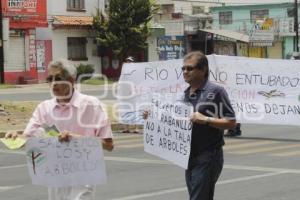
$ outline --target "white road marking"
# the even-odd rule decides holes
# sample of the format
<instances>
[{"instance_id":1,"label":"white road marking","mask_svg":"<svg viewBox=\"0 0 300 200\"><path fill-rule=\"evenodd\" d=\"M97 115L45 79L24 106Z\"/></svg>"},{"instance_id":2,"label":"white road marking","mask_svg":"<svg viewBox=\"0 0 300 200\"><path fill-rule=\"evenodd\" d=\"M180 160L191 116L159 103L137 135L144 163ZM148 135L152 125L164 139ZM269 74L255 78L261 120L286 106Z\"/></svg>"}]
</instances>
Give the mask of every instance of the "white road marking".
<instances>
[{"instance_id":1,"label":"white road marking","mask_svg":"<svg viewBox=\"0 0 300 200\"><path fill-rule=\"evenodd\" d=\"M24 187L24 185L16 185L14 186L0 186L0 193L3 192L10 190L16 189L19 188Z\"/></svg>"},{"instance_id":2,"label":"white road marking","mask_svg":"<svg viewBox=\"0 0 300 200\"><path fill-rule=\"evenodd\" d=\"M266 167L252 166L234 165L224 165L224 168L227 169L245 170L252 171L269 172L280 173L284 172L285 173L300 174L300 170L295 169L279 168L270 168Z\"/></svg>"},{"instance_id":3,"label":"white road marking","mask_svg":"<svg viewBox=\"0 0 300 200\"><path fill-rule=\"evenodd\" d=\"M155 192L147 193L136 195L129 196L120 198L112 199L113 200L128 200L143 199L149 197L157 196L173 193L185 191L187 190L186 187L180 187L182 188L177 188L173 189L163 190Z\"/></svg>"},{"instance_id":4,"label":"white road marking","mask_svg":"<svg viewBox=\"0 0 300 200\"><path fill-rule=\"evenodd\" d=\"M159 164L166 165L170 165L171 163L167 161L161 160L142 159L136 158L120 157L112 157L106 156L105 155L104 160L111 161L125 162L136 163L153 164Z\"/></svg>"},{"instance_id":5,"label":"white road marking","mask_svg":"<svg viewBox=\"0 0 300 200\"><path fill-rule=\"evenodd\" d=\"M225 146L228 146L232 144L241 143L239 144L243 143L247 143L251 141L250 140L242 139L244 140L238 139L232 139L228 138L230 139L226 138L225 139Z\"/></svg>"},{"instance_id":6,"label":"white road marking","mask_svg":"<svg viewBox=\"0 0 300 200\"><path fill-rule=\"evenodd\" d=\"M8 150L0 149L0 153L4 153L15 154L25 155L25 151L17 150L12 151L14 150Z\"/></svg>"},{"instance_id":7,"label":"white road marking","mask_svg":"<svg viewBox=\"0 0 300 200\"><path fill-rule=\"evenodd\" d=\"M185 187L182 187L178 188L165 190L161 190L156 192L147 193L136 195L129 196L115 199L111 199L114 200L130 200L143 199L149 197L159 196L173 193L187 191L187 188ZM238 178L221 181L217 182L217 185L221 185L239 182L257 179L267 177L274 176L286 173L287 172L275 172L273 173L268 173L259 175L249 176Z\"/></svg>"},{"instance_id":8,"label":"white road marking","mask_svg":"<svg viewBox=\"0 0 300 200\"><path fill-rule=\"evenodd\" d=\"M139 142L137 143L140 144L142 144L142 140L137 138L136 139L132 139L128 140L124 139L118 140L120 139L114 140L114 145L115 143L116 147L120 144L129 144L127 143L131 144L135 143L136 144L135 142Z\"/></svg>"},{"instance_id":9,"label":"white road marking","mask_svg":"<svg viewBox=\"0 0 300 200\"><path fill-rule=\"evenodd\" d=\"M224 169L241 170L246 170L262 172L269 172L267 173L258 175L242 177L233 179L225 180L217 182L217 185L221 185L233 183L247 181L267 177L273 176L290 173L292 174L296 174L300 175L300 170L293 169L277 168L271 168L255 166L232 165L224 165ZM186 187L181 187L179 188L170 189L164 190L160 190L160 191L135 195L114 199L112 200L128 200L143 199L149 197L159 196L179 192L186 191ZM103 158L108 161L128 162L133 163L138 163L159 164L172 164L168 162L161 160L141 159L137 158L111 157L107 157ZM18 185L16 186L0 186L0 193L8 190L19 188L24 186L22 185ZM20 165L6 166L0 166L0 170L16 168L24 167L28 166L25 163Z\"/></svg>"},{"instance_id":10,"label":"white road marking","mask_svg":"<svg viewBox=\"0 0 300 200\"><path fill-rule=\"evenodd\" d=\"M290 145L279 146L265 147L261 148L257 148L245 150L239 150L235 152L233 151L228 151L229 153L245 155L245 154L249 154L258 153L274 151L288 149L295 148L299 148L300 146L300 144L288 144Z\"/></svg>"},{"instance_id":11,"label":"white road marking","mask_svg":"<svg viewBox=\"0 0 300 200\"><path fill-rule=\"evenodd\" d=\"M268 141L256 141L258 142L254 142L242 143L241 145L241 143L229 145L226 146L226 145L223 147L225 151L240 149L252 147L254 147L266 145L275 144L279 143L280 142Z\"/></svg>"},{"instance_id":12,"label":"white road marking","mask_svg":"<svg viewBox=\"0 0 300 200\"><path fill-rule=\"evenodd\" d=\"M253 166L237 165L233 165L225 164L223 169L241 170L256 171L261 172L280 173L285 173L300 174L300 170L295 169L281 168L275 168L265 167ZM173 165L172 163L164 160L144 159L138 158L122 157L110 156L106 156L105 155L104 160L109 161L123 162L136 163L152 164L169 165ZM19 164L21 165L4 166L0 166L0 170L5 169L18 168L28 166L25 164Z\"/></svg>"},{"instance_id":13,"label":"white road marking","mask_svg":"<svg viewBox=\"0 0 300 200\"><path fill-rule=\"evenodd\" d=\"M287 172L283 171L281 172L277 172L269 173L258 175L249 176L238 178L226 180L221 181L217 182L217 185L221 185L225 184L234 183L238 182L251 180L261 178L273 176L284 174L289 173Z\"/></svg>"},{"instance_id":14,"label":"white road marking","mask_svg":"<svg viewBox=\"0 0 300 200\"><path fill-rule=\"evenodd\" d=\"M9 169L18 168L25 167L28 165L26 164L21 164L19 165L5 166L0 166L0 170Z\"/></svg>"},{"instance_id":15,"label":"white road marking","mask_svg":"<svg viewBox=\"0 0 300 200\"><path fill-rule=\"evenodd\" d=\"M122 144L120 145L116 145L115 149L116 147L116 149L121 148L128 148L126 149L135 148L144 147L144 144Z\"/></svg>"},{"instance_id":16,"label":"white road marking","mask_svg":"<svg viewBox=\"0 0 300 200\"><path fill-rule=\"evenodd\" d=\"M300 155L300 151L291 151L289 152L285 152L279 153L271 154L271 156L278 156L282 157L287 156L299 156Z\"/></svg>"},{"instance_id":17,"label":"white road marking","mask_svg":"<svg viewBox=\"0 0 300 200\"><path fill-rule=\"evenodd\" d=\"M138 139L142 140L143 139L143 135L139 135L137 134L135 135L118 135L114 136L114 140L118 140L129 139Z\"/></svg>"}]
</instances>

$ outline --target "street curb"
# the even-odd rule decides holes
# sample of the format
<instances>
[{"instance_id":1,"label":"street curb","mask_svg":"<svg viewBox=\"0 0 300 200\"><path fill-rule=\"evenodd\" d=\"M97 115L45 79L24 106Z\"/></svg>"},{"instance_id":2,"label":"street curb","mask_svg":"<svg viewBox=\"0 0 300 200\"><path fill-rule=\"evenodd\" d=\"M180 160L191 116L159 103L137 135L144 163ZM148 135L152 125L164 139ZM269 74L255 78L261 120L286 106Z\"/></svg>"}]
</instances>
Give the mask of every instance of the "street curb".
<instances>
[{"instance_id":1,"label":"street curb","mask_svg":"<svg viewBox=\"0 0 300 200\"><path fill-rule=\"evenodd\" d=\"M123 124L118 123L115 123L111 124L112 131L115 132L123 132L121 131L125 130L125 125ZM0 138L6 137L5 136L5 134L9 131L3 131L1 132L0 133ZM23 130L13 130L19 134L22 134ZM144 127L142 125L138 125L138 129L140 130ZM130 125L130 129L131 127L133 125Z\"/></svg>"}]
</instances>

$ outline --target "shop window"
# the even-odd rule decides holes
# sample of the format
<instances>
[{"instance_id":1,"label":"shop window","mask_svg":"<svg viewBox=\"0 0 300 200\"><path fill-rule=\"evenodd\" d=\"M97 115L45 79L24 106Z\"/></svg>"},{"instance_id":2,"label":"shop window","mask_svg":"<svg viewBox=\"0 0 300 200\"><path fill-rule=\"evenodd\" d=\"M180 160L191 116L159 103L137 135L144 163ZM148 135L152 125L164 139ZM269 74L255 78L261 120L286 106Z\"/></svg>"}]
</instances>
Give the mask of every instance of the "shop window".
<instances>
[{"instance_id":1,"label":"shop window","mask_svg":"<svg viewBox=\"0 0 300 200\"><path fill-rule=\"evenodd\" d=\"M226 12L219 12L219 24L222 25L228 24L232 24L232 11L228 11Z\"/></svg>"},{"instance_id":2,"label":"shop window","mask_svg":"<svg viewBox=\"0 0 300 200\"><path fill-rule=\"evenodd\" d=\"M70 11L84 11L85 9L85 1L83 0L67 0L67 10Z\"/></svg>"},{"instance_id":3,"label":"shop window","mask_svg":"<svg viewBox=\"0 0 300 200\"><path fill-rule=\"evenodd\" d=\"M172 4L170 5L163 5L161 6L162 14L170 14L174 12L174 5Z\"/></svg>"},{"instance_id":4,"label":"shop window","mask_svg":"<svg viewBox=\"0 0 300 200\"><path fill-rule=\"evenodd\" d=\"M269 10L254 10L250 11L250 13L251 16L250 17L251 23L255 23L259 20L264 20L268 18L269 16Z\"/></svg>"},{"instance_id":5,"label":"shop window","mask_svg":"<svg viewBox=\"0 0 300 200\"><path fill-rule=\"evenodd\" d=\"M76 60L74 61L83 60L88 60L86 51L86 47L87 39L83 37L69 37L67 38L68 48L68 59L71 60Z\"/></svg>"},{"instance_id":6,"label":"shop window","mask_svg":"<svg viewBox=\"0 0 300 200\"><path fill-rule=\"evenodd\" d=\"M203 6L193 6L192 9L192 13L193 15L198 14L204 13L205 9L205 7Z\"/></svg>"}]
</instances>

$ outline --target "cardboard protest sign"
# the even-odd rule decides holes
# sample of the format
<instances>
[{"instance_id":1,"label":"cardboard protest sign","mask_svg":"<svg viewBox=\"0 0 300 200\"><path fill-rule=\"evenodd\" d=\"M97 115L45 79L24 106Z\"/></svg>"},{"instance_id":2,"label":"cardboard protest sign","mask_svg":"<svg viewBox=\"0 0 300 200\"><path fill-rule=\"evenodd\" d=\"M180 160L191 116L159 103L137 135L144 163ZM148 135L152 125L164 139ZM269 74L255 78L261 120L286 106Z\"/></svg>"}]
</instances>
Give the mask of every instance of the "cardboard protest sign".
<instances>
[{"instance_id":1,"label":"cardboard protest sign","mask_svg":"<svg viewBox=\"0 0 300 200\"><path fill-rule=\"evenodd\" d=\"M183 168L187 168L190 152L191 138L192 122L189 120L193 110L192 107L186 104L181 101L176 101L172 96L171 98L159 97L155 95L152 100L152 104L149 115L144 125L144 148L145 152L152 154L172 162L177 165Z\"/></svg>"},{"instance_id":2,"label":"cardboard protest sign","mask_svg":"<svg viewBox=\"0 0 300 200\"><path fill-rule=\"evenodd\" d=\"M210 70L209 75L209 80L224 87L228 94L231 101L232 106L235 111L238 122L249 124L265 124L288 125L300 126L300 79L299 60L266 59L231 56L208 55L209 66ZM123 123L134 124L143 124L142 113L145 107L144 104L150 103L153 93L166 94L164 93L182 94L188 85L184 82L182 69L183 59L174 60L155 62L125 64L122 69L118 89L119 111L119 121Z\"/></svg>"},{"instance_id":3,"label":"cardboard protest sign","mask_svg":"<svg viewBox=\"0 0 300 200\"><path fill-rule=\"evenodd\" d=\"M107 179L106 177L105 164L104 164L102 147L99 142L99 138L91 137L85 137L73 138L68 142L60 143L56 137L48 137L46 138L31 138L27 140L26 147L27 163L30 176L33 184L54 187L74 186L83 185L97 185L105 183Z\"/></svg>"}]
</instances>

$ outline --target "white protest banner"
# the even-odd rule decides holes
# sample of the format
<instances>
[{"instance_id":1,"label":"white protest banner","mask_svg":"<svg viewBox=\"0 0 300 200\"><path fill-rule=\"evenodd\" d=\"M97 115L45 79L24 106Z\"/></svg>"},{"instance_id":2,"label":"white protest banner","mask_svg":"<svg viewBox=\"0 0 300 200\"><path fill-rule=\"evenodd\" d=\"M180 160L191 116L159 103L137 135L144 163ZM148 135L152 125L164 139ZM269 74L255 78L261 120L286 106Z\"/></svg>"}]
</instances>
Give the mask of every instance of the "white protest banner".
<instances>
[{"instance_id":1,"label":"white protest banner","mask_svg":"<svg viewBox=\"0 0 300 200\"><path fill-rule=\"evenodd\" d=\"M64 142L64 143L59 142L57 138L53 137L49 137L47 138L30 138L26 143L26 147L27 163L31 179L33 184L54 187L76 186L81 185L97 185L106 183L107 178L104 164L102 147L99 142L99 138L89 137L72 138L68 143Z\"/></svg>"},{"instance_id":2,"label":"white protest banner","mask_svg":"<svg viewBox=\"0 0 300 200\"><path fill-rule=\"evenodd\" d=\"M118 85L118 90L117 97L119 101L118 103L119 113L119 119L121 123L130 124L143 124L142 113L146 105L150 102L153 93L163 93L161 94L170 93L174 94L178 93L182 93L187 86L182 77L182 73L181 66L182 60L170 60L168 61L163 61L144 63L127 63L123 65L121 74Z\"/></svg>"},{"instance_id":3,"label":"white protest banner","mask_svg":"<svg viewBox=\"0 0 300 200\"><path fill-rule=\"evenodd\" d=\"M216 56L209 56L209 62L211 67L210 76L210 80L219 83L225 88L228 93L232 106L236 113L238 120L243 123L289 125L295 125L299 126L300 114L300 70L298 69L300 66L300 61L273 59L264 59L240 57Z\"/></svg>"},{"instance_id":4,"label":"white protest banner","mask_svg":"<svg viewBox=\"0 0 300 200\"><path fill-rule=\"evenodd\" d=\"M263 124L292 125L300 126L300 61L296 60L264 59L243 57L210 55L208 56L210 71L209 80L223 86L227 91L233 107L236 113L238 121L242 123ZM122 71L119 84L118 92L119 105L120 121L124 123L142 123L141 114L145 107L146 102L150 102L151 96L153 92L166 93L182 93L187 86L184 82L181 68L183 64L183 59L175 60L146 63L133 63L124 65Z\"/></svg>"},{"instance_id":5,"label":"white protest banner","mask_svg":"<svg viewBox=\"0 0 300 200\"><path fill-rule=\"evenodd\" d=\"M155 95L152 99L152 104L150 112L148 117L144 124L144 148L145 152L155 155L161 158L168 160L181 167L187 169L188 162L190 153L190 149L192 124L190 120L190 116L193 110L191 106L187 105L181 101L176 101L175 97L169 98L166 96Z\"/></svg>"}]
</instances>

